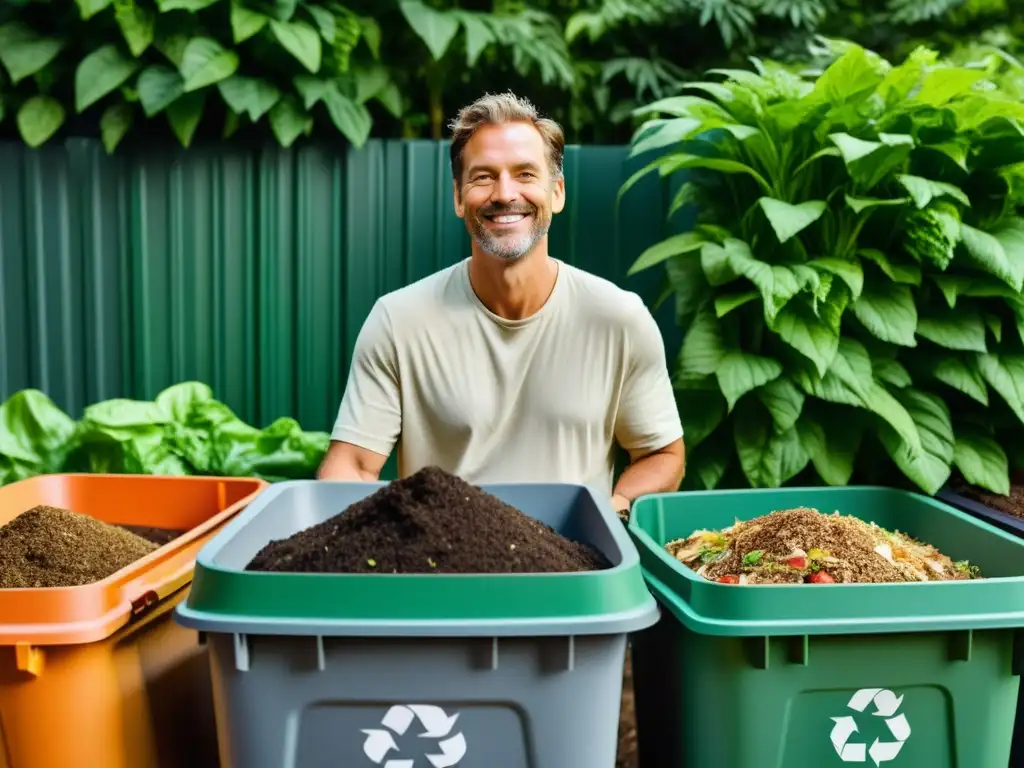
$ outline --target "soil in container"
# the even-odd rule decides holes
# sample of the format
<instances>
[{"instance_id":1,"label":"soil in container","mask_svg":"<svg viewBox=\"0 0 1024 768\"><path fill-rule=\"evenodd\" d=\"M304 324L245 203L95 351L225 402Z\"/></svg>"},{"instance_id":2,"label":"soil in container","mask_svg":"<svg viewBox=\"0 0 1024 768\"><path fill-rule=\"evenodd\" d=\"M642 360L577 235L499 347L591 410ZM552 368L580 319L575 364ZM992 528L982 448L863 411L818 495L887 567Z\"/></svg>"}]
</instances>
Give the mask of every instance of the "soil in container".
<instances>
[{"instance_id":1,"label":"soil in container","mask_svg":"<svg viewBox=\"0 0 1024 768\"><path fill-rule=\"evenodd\" d=\"M349 573L430 573L453 574L565 572L603 569L610 565L592 548L559 535L556 531L481 489L436 467L427 467L406 478L391 483L348 507L344 512L285 539L269 542L246 567L251 571Z\"/></svg>"},{"instance_id":2,"label":"soil in container","mask_svg":"<svg viewBox=\"0 0 1024 768\"><path fill-rule=\"evenodd\" d=\"M1010 494L1006 496L990 492L974 486L970 485L961 479L951 482L950 489L961 496L1018 519L1024 520L1024 473L1018 472L1011 477Z\"/></svg>"},{"instance_id":3,"label":"soil in container","mask_svg":"<svg viewBox=\"0 0 1024 768\"><path fill-rule=\"evenodd\" d=\"M667 551L704 578L726 584L877 583L962 580L981 577L977 568L966 561L955 561L928 544L916 540L904 533L888 530L850 515L828 514L809 508L796 508L778 511L716 531L698 530L685 539L667 542Z\"/></svg>"},{"instance_id":4,"label":"soil in container","mask_svg":"<svg viewBox=\"0 0 1024 768\"><path fill-rule=\"evenodd\" d=\"M157 545L123 528L105 523L90 516L55 507L38 506L22 513L0 528L0 589L80 586L102 580L157 549Z\"/></svg>"},{"instance_id":5,"label":"soil in container","mask_svg":"<svg viewBox=\"0 0 1024 768\"><path fill-rule=\"evenodd\" d=\"M185 534L186 531L175 530L149 526L118 524L118 527L143 538L152 543L162 546L172 541Z\"/></svg>"}]
</instances>

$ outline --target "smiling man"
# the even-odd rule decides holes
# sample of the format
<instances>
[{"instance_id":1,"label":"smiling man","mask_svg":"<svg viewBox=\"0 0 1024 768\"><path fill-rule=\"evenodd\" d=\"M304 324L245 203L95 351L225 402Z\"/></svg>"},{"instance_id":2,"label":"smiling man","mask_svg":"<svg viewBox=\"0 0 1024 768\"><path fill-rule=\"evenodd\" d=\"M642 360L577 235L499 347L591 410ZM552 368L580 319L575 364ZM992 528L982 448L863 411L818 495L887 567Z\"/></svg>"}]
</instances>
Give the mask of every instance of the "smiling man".
<instances>
[{"instance_id":1,"label":"smiling man","mask_svg":"<svg viewBox=\"0 0 1024 768\"><path fill-rule=\"evenodd\" d=\"M471 236L471 256L452 266L378 299L362 327L328 452L318 473L322 479L375 480L396 445L401 477L433 464L472 482L566 482L590 484L608 494L616 511L624 511L638 495L678 489L684 470L683 431L670 380L660 330L639 296L550 256L547 247L552 216L562 211L567 197L562 169L564 138L558 123L539 117L532 104L511 94L487 95L461 110L452 125L451 163L455 209ZM631 463L612 488L616 442L630 453Z\"/></svg>"}]
</instances>

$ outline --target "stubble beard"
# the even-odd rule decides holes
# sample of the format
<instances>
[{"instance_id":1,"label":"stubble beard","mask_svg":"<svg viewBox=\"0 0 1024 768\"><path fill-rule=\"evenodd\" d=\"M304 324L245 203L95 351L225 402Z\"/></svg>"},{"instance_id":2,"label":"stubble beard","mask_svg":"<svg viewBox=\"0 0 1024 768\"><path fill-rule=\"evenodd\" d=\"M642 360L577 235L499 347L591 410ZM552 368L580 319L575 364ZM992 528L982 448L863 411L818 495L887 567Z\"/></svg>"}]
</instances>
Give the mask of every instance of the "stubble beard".
<instances>
[{"instance_id":1,"label":"stubble beard","mask_svg":"<svg viewBox=\"0 0 1024 768\"><path fill-rule=\"evenodd\" d=\"M535 207L527 213L533 218L529 232L521 234L498 234L487 229L485 215L495 215L503 213L525 212L522 207L505 211L501 206L488 206L487 208L471 216L470 225L473 239L484 252L496 258L506 261L515 261L526 255L548 232L550 225L550 218L542 218L539 210Z\"/></svg>"}]
</instances>

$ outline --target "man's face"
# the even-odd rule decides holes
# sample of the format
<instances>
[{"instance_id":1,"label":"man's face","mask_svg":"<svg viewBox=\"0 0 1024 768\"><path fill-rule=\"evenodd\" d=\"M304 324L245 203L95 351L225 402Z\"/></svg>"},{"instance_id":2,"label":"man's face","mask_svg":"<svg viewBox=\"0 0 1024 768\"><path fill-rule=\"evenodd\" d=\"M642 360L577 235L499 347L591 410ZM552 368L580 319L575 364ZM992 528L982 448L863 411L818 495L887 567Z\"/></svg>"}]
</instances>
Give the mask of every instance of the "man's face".
<instances>
[{"instance_id":1,"label":"man's face","mask_svg":"<svg viewBox=\"0 0 1024 768\"><path fill-rule=\"evenodd\" d=\"M464 147L462 178L455 183L455 206L457 214L465 219L468 231L480 249L492 256L509 261L521 258L546 236L554 213L560 212L564 206L564 179L553 179L543 138L537 129L528 123L482 126Z\"/></svg>"}]
</instances>

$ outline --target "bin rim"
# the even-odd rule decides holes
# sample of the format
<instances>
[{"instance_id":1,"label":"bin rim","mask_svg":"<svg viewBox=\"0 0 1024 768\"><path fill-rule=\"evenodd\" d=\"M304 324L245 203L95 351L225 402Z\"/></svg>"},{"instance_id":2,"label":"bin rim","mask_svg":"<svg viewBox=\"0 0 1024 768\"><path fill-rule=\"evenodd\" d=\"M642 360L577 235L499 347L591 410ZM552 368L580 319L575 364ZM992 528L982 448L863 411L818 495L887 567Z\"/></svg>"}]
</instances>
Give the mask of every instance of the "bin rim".
<instances>
[{"instance_id":1,"label":"bin rim","mask_svg":"<svg viewBox=\"0 0 1024 768\"><path fill-rule=\"evenodd\" d=\"M251 486L249 493L235 503L227 505L177 538L101 580L83 585L67 587L0 588L0 646L41 646L86 644L107 638L189 584L192 579L195 555L202 543L271 484L258 477L198 476L66 472L41 474L9 484L6 488L41 482L41 478L82 479L86 482L115 482L123 480L155 486L171 484L221 484L227 499L226 486ZM54 615L67 617L55 622Z\"/></svg>"},{"instance_id":2,"label":"bin rim","mask_svg":"<svg viewBox=\"0 0 1024 768\"><path fill-rule=\"evenodd\" d=\"M747 499L757 496L805 497L809 494L840 499L853 492L907 497L1016 546L1024 559L1024 541L935 498L909 491L872 484L836 487L799 487L687 491L644 495L634 501L626 529L638 548L645 580L661 606L688 629L699 634L730 637L859 634L986 629L1024 629L1024 576L990 577L975 581L921 582L913 583L737 586L708 581L674 559L637 519L647 508L667 498L723 497L741 495ZM836 616L836 590L841 590L843 616ZM1003 610L985 609L986 605L1009 606ZM694 531L702 526L699 516L692 523ZM766 513L759 508L745 520ZM776 508L802 505L779 503ZM918 615L904 610L910 604ZM919 599L927 594L932 600Z\"/></svg>"},{"instance_id":3,"label":"bin rim","mask_svg":"<svg viewBox=\"0 0 1024 768\"><path fill-rule=\"evenodd\" d=\"M202 631L243 634L287 634L362 637L405 636L501 636L629 633L649 627L660 619L660 609L643 581L638 552L617 514L597 490L584 484L512 482L478 484L485 492L496 493L503 487L558 486L572 488L590 496L622 557L620 563L599 571L556 573L501 574L359 574L252 572L229 567L215 562L222 551L280 495L310 483L338 483L342 481L292 480L275 483L199 551L191 593L175 610L175 619L184 626ZM398 604L418 615L402 617L387 611ZM390 484L386 481L360 483L371 492ZM485 602L499 607L488 613L472 609ZM557 602L562 611L545 610L545 606ZM445 592L444 602L436 596Z\"/></svg>"}]
</instances>

